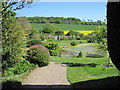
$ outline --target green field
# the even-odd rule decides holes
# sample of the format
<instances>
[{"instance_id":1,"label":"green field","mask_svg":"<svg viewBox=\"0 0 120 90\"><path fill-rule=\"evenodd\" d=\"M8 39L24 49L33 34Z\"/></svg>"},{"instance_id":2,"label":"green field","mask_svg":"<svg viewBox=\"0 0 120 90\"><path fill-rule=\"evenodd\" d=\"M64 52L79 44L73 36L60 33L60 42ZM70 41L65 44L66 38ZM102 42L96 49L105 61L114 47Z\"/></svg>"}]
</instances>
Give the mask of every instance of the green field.
<instances>
[{"instance_id":1,"label":"green field","mask_svg":"<svg viewBox=\"0 0 120 90\"><path fill-rule=\"evenodd\" d=\"M98 25L88 25L74 24L52 24L54 25L60 28L61 28L62 31L71 31L69 30L80 31L81 30L82 31L89 30L93 30L91 31L95 30L96 27L98 27ZM40 30L42 30L45 24L43 24L31 23L31 24L35 26Z\"/></svg>"},{"instance_id":2,"label":"green field","mask_svg":"<svg viewBox=\"0 0 120 90\"><path fill-rule=\"evenodd\" d=\"M61 63L63 63L67 65L67 79L72 83L80 82L83 81L92 80L105 78L107 77L118 76L118 71L111 62L112 67L106 67L109 59L108 57L102 58L73 58L57 57L53 57L52 55L51 60L51 61Z\"/></svg>"}]
</instances>

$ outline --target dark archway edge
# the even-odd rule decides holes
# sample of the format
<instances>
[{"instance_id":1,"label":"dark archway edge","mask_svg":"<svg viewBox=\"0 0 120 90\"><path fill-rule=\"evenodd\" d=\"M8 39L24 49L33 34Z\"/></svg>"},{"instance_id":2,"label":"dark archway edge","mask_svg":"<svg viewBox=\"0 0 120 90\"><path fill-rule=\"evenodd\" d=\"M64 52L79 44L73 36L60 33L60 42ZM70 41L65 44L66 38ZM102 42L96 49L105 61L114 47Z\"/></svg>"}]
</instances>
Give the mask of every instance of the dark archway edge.
<instances>
[{"instance_id":1,"label":"dark archway edge","mask_svg":"<svg viewBox=\"0 0 120 90\"><path fill-rule=\"evenodd\" d=\"M120 70L120 2L108 2L107 5L107 31L108 45L108 49L110 56L112 60L112 61L118 70Z\"/></svg>"}]
</instances>

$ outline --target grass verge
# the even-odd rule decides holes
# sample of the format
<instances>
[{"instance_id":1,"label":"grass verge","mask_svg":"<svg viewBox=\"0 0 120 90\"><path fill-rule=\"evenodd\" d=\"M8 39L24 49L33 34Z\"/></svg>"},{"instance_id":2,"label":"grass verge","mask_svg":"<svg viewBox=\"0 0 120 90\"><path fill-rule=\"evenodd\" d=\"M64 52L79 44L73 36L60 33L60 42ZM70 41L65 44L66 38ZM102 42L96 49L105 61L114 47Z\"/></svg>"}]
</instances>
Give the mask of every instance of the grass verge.
<instances>
[{"instance_id":1,"label":"grass verge","mask_svg":"<svg viewBox=\"0 0 120 90\"><path fill-rule=\"evenodd\" d=\"M111 63L111 67L107 67L107 64L109 59L108 57L102 58L73 58L57 57L51 57L51 61L61 63L63 63L67 65L67 79L72 83L74 83L84 81L91 80L100 79L113 76L118 76L118 71L115 66Z\"/></svg>"}]
</instances>

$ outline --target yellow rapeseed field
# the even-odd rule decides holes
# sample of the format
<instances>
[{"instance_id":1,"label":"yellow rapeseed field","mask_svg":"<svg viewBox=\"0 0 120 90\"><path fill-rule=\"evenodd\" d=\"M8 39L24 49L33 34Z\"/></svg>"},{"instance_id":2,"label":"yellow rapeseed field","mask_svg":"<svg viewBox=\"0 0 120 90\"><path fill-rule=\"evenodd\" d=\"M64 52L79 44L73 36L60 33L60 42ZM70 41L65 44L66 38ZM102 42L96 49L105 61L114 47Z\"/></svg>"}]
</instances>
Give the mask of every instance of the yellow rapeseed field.
<instances>
[{"instance_id":1,"label":"yellow rapeseed field","mask_svg":"<svg viewBox=\"0 0 120 90\"><path fill-rule=\"evenodd\" d=\"M84 30L82 31L76 31L74 32L79 32L85 35L87 35L95 31L93 30ZM64 31L64 34L66 34L70 31Z\"/></svg>"},{"instance_id":2,"label":"yellow rapeseed field","mask_svg":"<svg viewBox=\"0 0 120 90\"><path fill-rule=\"evenodd\" d=\"M70 31L64 31L64 34L66 34Z\"/></svg>"}]
</instances>

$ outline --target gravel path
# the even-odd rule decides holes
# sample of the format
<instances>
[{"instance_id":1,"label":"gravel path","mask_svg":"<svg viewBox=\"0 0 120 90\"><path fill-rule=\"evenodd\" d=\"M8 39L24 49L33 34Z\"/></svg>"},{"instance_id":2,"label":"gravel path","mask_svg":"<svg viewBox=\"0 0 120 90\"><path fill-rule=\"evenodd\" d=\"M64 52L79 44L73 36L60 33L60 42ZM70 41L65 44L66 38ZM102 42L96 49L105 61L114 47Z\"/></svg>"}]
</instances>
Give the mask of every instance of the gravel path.
<instances>
[{"instance_id":1,"label":"gravel path","mask_svg":"<svg viewBox=\"0 0 120 90\"><path fill-rule=\"evenodd\" d=\"M52 88L53 87L57 88L55 87L59 87L62 88L60 87L66 88L64 87L72 88L72 87L68 81L67 82L66 74L66 70L67 68L65 64L56 63L54 62L49 62L51 63L47 66L40 68L38 68L32 71L31 73L22 84L23 86L27 86L28 85L29 87L32 86L30 87L35 86L40 86L47 87L45 86L50 87Z\"/></svg>"}]
</instances>

